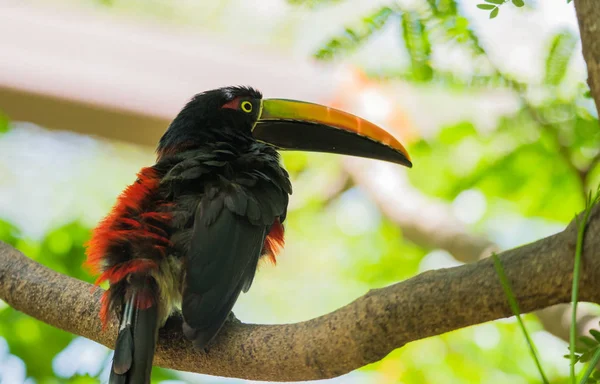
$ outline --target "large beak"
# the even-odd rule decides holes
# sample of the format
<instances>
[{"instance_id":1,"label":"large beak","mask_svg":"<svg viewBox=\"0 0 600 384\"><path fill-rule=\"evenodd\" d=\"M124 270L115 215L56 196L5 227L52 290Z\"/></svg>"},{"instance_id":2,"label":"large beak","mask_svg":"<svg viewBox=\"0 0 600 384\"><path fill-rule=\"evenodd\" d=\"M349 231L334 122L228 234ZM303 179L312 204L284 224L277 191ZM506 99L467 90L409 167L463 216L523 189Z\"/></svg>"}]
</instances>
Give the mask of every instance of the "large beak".
<instances>
[{"instance_id":1,"label":"large beak","mask_svg":"<svg viewBox=\"0 0 600 384\"><path fill-rule=\"evenodd\" d=\"M389 133L376 125L351 114L342 111L316 104L298 101L281 99L266 99L262 101L262 106L259 118L253 130L253 136L257 139L265 142L284 150L295 150L325 152L364 157L388 161L412 167L409 155L401 143Z\"/></svg>"}]
</instances>

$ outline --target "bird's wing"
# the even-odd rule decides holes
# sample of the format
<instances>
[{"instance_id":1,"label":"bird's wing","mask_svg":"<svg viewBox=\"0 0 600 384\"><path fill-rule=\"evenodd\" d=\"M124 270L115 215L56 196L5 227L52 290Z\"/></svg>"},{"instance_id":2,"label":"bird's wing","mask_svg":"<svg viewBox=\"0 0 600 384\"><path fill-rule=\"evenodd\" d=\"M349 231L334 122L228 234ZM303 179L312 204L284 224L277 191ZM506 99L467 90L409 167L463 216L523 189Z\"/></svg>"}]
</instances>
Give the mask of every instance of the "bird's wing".
<instances>
[{"instance_id":1,"label":"bird's wing","mask_svg":"<svg viewBox=\"0 0 600 384\"><path fill-rule=\"evenodd\" d=\"M243 188L224 188L214 189L203 196L196 210L188 254L186 260L186 273L182 307L185 322L184 331L197 347L205 347L221 328L242 290L247 290L251 285L269 228L282 210L283 197L275 198L267 189L277 189L279 197L286 194L275 186L264 183L260 189L260 183L252 188L252 192Z\"/></svg>"}]
</instances>

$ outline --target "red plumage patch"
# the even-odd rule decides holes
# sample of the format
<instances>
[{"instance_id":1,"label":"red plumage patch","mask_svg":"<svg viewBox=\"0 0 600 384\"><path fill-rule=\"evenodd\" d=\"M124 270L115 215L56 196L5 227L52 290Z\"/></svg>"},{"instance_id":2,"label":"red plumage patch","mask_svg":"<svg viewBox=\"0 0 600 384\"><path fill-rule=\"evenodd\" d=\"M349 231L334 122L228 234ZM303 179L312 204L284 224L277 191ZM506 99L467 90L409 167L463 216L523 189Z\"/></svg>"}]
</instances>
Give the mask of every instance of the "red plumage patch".
<instances>
[{"instance_id":1,"label":"red plumage patch","mask_svg":"<svg viewBox=\"0 0 600 384\"><path fill-rule=\"evenodd\" d=\"M152 270L156 270L161 259L165 256L170 243L168 230L172 214L162 211L168 208L169 204L156 200L155 194L160 184L160 175L153 167L143 168L138 174L136 182L126 188L118 198L115 205L107 217L93 230L91 238L87 244L87 260L85 264L95 274L101 274L96 281L96 286L107 280L112 285L117 284L132 274L149 274ZM114 299L110 289L102 295L100 317L104 328L107 323ZM138 294L137 307L144 309L154 304L152 292L142 289Z\"/></svg>"},{"instance_id":2,"label":"red plumage patch","mask_svg":"<svg viewBox=\"0 0 600 384\"><path fill-rule=\"evenodd\" d=\"M101 308L99 314L101 321L103 330L105 329L108 322L109 314L110 307L109 302L110 291L106 290L103 294L100 301L101 303Z\"/></svg>"},{"instance_id":3,"label":"red plumage patch","mask_svg":"<svg viewBox=\"0 0 600 384\"><path fill-rule=\"evenodd\" d=\"M147 213L143 213L139 216L145 219L151 219L159 221L170 220L171 218L171 214L167 212L145 212Z\"/></svg>"},{"instance_id":4,"label":"red plumage patch","mask_svg":"<svg viewBox=\"0 0 600 384\"><path fill-rule=\"evenodd\" d=\"M97 285L106 280L107 280L112 284L116 284L128 275L134 273L144 273L158 268L156 262L148 259L134 259L120 263L104 271L97 279L95 284Z\"/></svg>"},{"instance_id":5,"label":"red plumage patch","mask_svg":"<svg viewBox=\"0 0 600 384\"><path fill-rule=\"evenodd\" d=\"M87 259L85 265L95 274L101 273L103 266L102 260L108 252L109 247L122 237L123 233L116 229L122 224L131 228L139 229L138 236L144 236L149 233L141 229L142 224L138 221L126 215L132 211L139 211L146 198L159 187L160 179L156 170L150 167L146 167L139 172L137 181L126 188L118 198L117 202L108 216L93 230L91 239L87 243Z\"/></svg>"},{"instance_id":6,"label":"red plumage patch","mask_svg":"<svg viewBox=\"0 0 600 384\"><path fill-rule=\"evenodd\" d=\"M271 227L269 233L265 239L264 243L264 247L265 253L274 264L276 264L276 257L280 252L283 248L285 242L284 239L284 228L278 217Z\"/></svg>"},{"instance_id":7,"label":"red plumage patch","mask_svg":"<svg viewBox=\"0 0 600 384\"><path fill-rule=\"evenodd\" d=\"M196 148L199 144L195 141L187 141L189 142L178 143L177 145L168 147L162 148L157 152L157 160L159 161L164 158L175 155L189 149Z\"/></svg>"},{"instance_id":8,"label":"red plumage patch","mask_svg":"<svg viewBox=\"0 0 600 384\"><path fill-rule=\"evenodd\" d=\"M147 289L139 291L136 303L136 307L139 309L144 310L149 308L153 305L155 304L154 294L148 289Z\"/></svg>"},{"instance_id":9,"label":"red plumage patch","mask_svg":"<svg viewBox=\"0 0 600 384\"><path fill-rule=\"evenodd\" d=\"M100 301L101 303L101 308L99 314L103 330L105 329L108 323L109 318L110 314L110 305L111 295L110 290L106 290L103 294ZM140 309L147 309L155 304L154 299L154 295L149 289L143 289L137 293L138 295L136 303L136 307Z\"/></svg>"},{"instance_id":10,"label":"red plumage patch","mask_svg":"<svg viewBox=\"0 0 600 384\"><path fill-rule=\"evenodd\" d=\"M226 103L222 106L222 108L233 109L238 109L240 105L241 97L237 97L232 100Z\"/></svg>"}]
</instances>

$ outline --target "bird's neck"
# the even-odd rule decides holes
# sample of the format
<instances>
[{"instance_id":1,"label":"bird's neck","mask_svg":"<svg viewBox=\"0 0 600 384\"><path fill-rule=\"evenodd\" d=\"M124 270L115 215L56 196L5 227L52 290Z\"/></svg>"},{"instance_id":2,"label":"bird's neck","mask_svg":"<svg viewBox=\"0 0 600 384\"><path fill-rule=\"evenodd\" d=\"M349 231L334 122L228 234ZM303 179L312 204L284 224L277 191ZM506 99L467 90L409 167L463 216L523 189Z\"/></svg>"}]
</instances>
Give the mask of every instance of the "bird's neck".
<instances>
[{"instance_id":1,"label":"bird's neck","mask_svg":"<svg viewBox=\"0 0 600 384\"><path fill-rule=\"evenodd\" d=\"M174 134L173 129L170 128L160 140L157 150L157 158L159 160L193 150L207 153L225 147L229 147L234 148L239 151L243 151L255 144L256 142L250 134L245 134L238 130L234 130L226 128L211 130L202 130L198 131L188 130Z\"/></svg>"},{"instance_id":2,"label":"bird's neck","mask_svg":"<svg viewBox=\"0 0 600 384\"><path fill-rule=\"evenodd\" d=\"M224 157L237 157L245 153L258 150L262 153L262 147L270 147L251 138L235 136L228 138L222 137L222 140L209 140L205 141L191 140L178 141L172 145L159 147L157 149L157 161L167 160L176 163L181 159L187 158L190 153L203 154L219 153L228 154ZM270 152L275 152L275 149L264 149Z\"/></svg>"}]
</instances>

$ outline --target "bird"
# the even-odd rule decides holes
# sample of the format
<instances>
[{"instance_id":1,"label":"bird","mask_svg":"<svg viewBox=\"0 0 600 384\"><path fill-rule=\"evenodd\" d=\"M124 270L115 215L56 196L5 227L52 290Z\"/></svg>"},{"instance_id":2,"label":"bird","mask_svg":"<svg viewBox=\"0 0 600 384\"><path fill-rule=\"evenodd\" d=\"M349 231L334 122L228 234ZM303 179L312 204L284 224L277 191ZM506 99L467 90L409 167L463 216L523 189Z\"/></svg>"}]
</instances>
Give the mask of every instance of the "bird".
<instances>
[{"instance_id":1,"label":"bird","mask_svg":"<svg viewBox=\"0 0 600 384\"><path fill-rule=\"evenodd\" d=\"M413 167L405 147L387 131L368 121L340 110L313 103L284 99L264 99L260 91L248 86L229 86L196 94L174 118L158 142L156 164L140 169L136 180L119 195L111 211L92 231L86 250L85 266L98 276L96 286L107 281L109 287L102 295L99 315L104 329L113 315L120 321L109 380L110 384L149 383L159 329L173 313L182 313L182 333L196 348L205 349L224 324L241 292L247 292L252 285L259 260L275 261L284 244L284 223L292 187L288 173L283 167L279 151L290 150L326 152L376 159Z\"/></svg>"}]
</instances>

